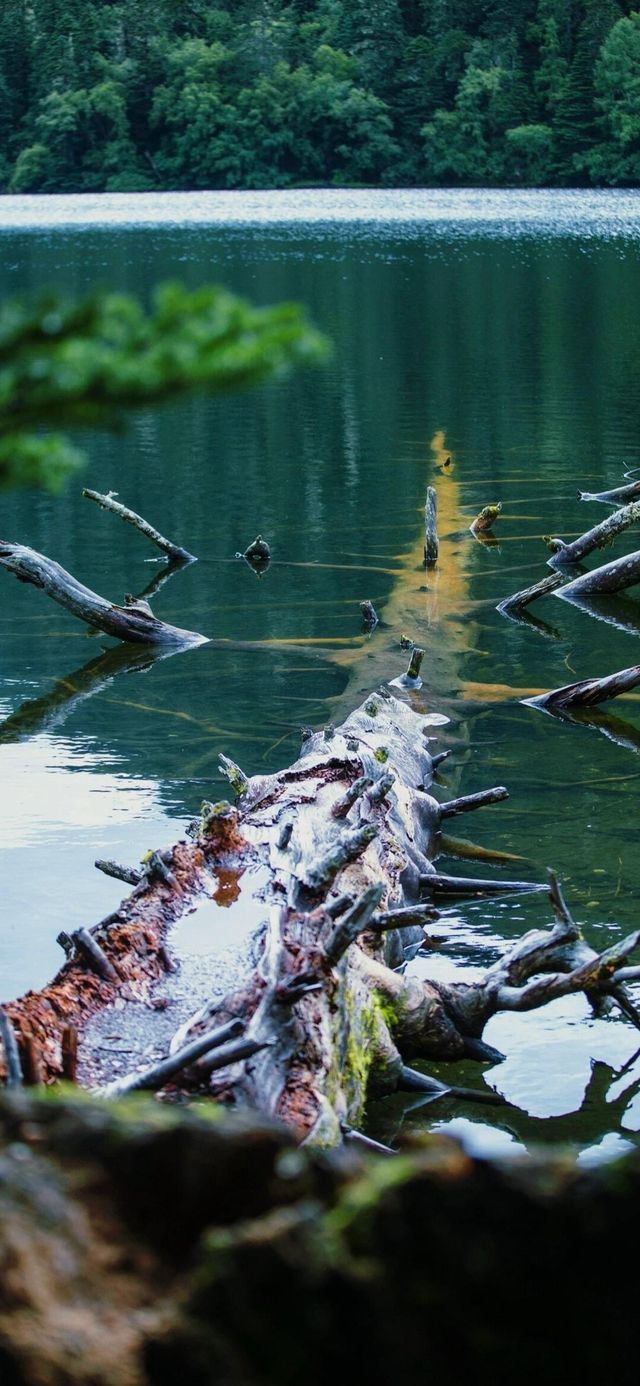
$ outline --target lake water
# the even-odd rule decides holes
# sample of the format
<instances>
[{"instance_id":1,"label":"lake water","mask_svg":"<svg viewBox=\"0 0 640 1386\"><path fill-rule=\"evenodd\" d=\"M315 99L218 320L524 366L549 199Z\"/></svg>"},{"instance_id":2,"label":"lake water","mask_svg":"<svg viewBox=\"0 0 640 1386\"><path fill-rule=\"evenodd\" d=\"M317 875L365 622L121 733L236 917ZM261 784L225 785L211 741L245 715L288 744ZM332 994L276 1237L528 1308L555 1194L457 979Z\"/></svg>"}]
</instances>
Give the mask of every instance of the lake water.
<instances>
[{"instance_id":1,"label":"lake water","mask_svg":"<svg viewBox=\"0 0 640 1386\"><path fill-rule=\"evenodd\" d=\"M540 875L552 864L591 943L602 948L637 925L640 700L626 696L593 726L559 721L521 704L527 694L637 663L640 606L633 592L595 618L551 596L531 609L539 624L516 624L497 613L498 600L545 575L544 534L575 535L610 512L577 502L576 490L612 487L640 463L640 195L632 192L319 192L0 199L0 273L4 295L53 287L75 294L106 285L145 294L159 281L222 282L260 303L299 299L335 344L329 364L230 400L195 400L135 417L125 432L85 436L88 466L59 498L15 492L1 497L2 536L34 545L113 600L143 589L164 570L140 536L80 498L81 485L110 489L199 556L199 562L168 580L153 601L157 615L212 637L212 643L142 669L30 589L0 575L0 870L0 992L5 999L44 982L60 964L56 933L94 922L116 904L123 890L92 867L96 855L135 862L147 848L171 843L204 797L218 796L217 755L224 750L250 774L280 767L298 754L300 726L337 722L376 683L402 672L401 633L425 646L423 705L451 718L441 741L454 750L442 778L442 797L505 782L512 798L455 825L459 836L527 859L503 869L443 859L445 871ZM370 1131L389 1141L402 1129L446 1125L479 1149L570 1139L592 1160L640 1140L640 1081L637 1033L616 1015L595 1020L580 997L529 1015L493 1020L486 1037L509 1055L484 1077L515 1105L505 1114L396 1099L371 1108ZM544 900L534 896L450 909L438 923L441 952L413 967L463 975L492 961L505 940L549 919ZM442 558L434 574L422 570L422 508L429 483L438 493ZM262 579L232 557L261 531L275 559ZM493 547L474 541L468 524L484 503L503 502ZM372 636L362 634L358 602L372 599L382 620ZM441 1066L440 1076L478 1084L482 1069ZM616 542L616 555L635 547L627 534Z\"/></svg>"}]
</instances>

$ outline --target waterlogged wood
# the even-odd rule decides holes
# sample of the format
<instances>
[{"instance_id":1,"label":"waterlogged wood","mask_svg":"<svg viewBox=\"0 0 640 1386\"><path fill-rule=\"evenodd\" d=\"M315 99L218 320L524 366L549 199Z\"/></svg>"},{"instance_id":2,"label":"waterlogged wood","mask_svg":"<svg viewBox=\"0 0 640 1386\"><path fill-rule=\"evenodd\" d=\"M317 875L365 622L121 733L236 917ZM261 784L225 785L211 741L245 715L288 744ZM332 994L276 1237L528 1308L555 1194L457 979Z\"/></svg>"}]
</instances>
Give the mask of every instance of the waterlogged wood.
<instances>
[{"instance_id":1,"label":"waterlogged wood","mask_svg":"<svg viewBox=\"0 0 640 1386\"><path fill-rule=\"evenodd\" d=\"M445 983L395 971L404 945L424 937L422 892L435 886L471 894L541 888L536 882L450 878L434 874L433 860L439 851L443 809L429 791L432 779L431 726L419 713L381 688L329 735L311 733L298 760L277 774L249 777L235 806L206 806L190 840L163 854L165 874L141 882L119 909L91 932L121 981L118 987L71 956L51 985L5 1007L19 1045L33 1035L47 1082L63 1073L64 1032L74 1025L79 1037L81 1073L95 1072L91 1019L118 999L118 1028L134 1007L141 1047L124 1079L99 1064L100 1084L137 1082L146 1050L154 1047L154 995L159 978L167 986L165 956L171 925L200 899L211 899L218 870L241 872L257 860L267 867L270 887L267 923L257 929L232 991L215 995L216 956L211 957L213 999L176 1032L170 1050L178 1051L230 1023L241 1023L245 1057L236 1049L223 1067L201 1059L180 1071L180 1090L267 1113L290 1127L299 1141L322 1145L340 1143L345 1125L357 1130L368 1095L396 1092L415 1060L499 1057L481 1039L486 1022L501 1009L525 1009L580 989L592 997L610 997L636 975L631 958L637 935L597 957L565 920L520 942L477 982ZM348 825L332 811L359 778L394 777L383 798L360 794L349 809ZM286 845L281 845L284 822L292 824Z\"/></svg>"},{"instance_id":2,"label":"waterlogged wood","mask_svg":"<svg viewBox=\"0 0 640 1386\"><path fill-rule=\"evenodd\" d=\"M427 568L433 567L437 563L439 551L439 544L437 530L437 495L435 487L428 487L425 508L425 536L423 566Z\"/></svg>"},{"instance_id":3,"label":"waterlogged wood","mask_svg":"<svg viewBox=\"0 0 640 1386\"><path fill-rule=\"evenodd\" d=\"M53 560L28 547L0 540L0 566L20 580L41 589L50 598L86 624L122 641L153 646L175 646L186 647L205 643L207 637L165 623L135 607L119 606L108 601L84 585Z\"/></svg>"},{"instance_id":4,"label":"waterlogged wood","mask_svg":"<svg viewBox=\"0 0 640 1386\"><path fill-rule=\"evenodd\" d=\"M498 611L506 614L521 610L536 600L554 591L564 580L563 574L557 573L546 577L538 582L502 600L497 606Z\"/></svg>"},{"instance_id":5,"label":"waterlogged wood","mask_svg":"<svg viewBox=\"0 0 640 1386\"><path fill-rule=\"evenodd\" d=\"M536 707L553 709L570 708L587 708L611 699L630 691L640 684L640 663L608 676L578 681L543 694L522 700L525 704Z\"/></svg>"},{"instance_id":6,"label":"waterlogged wood","mask_svg":"<svg viewBox=\"0 0 640 1386\"><path fill-rule=\"evenodd\" d=\"M83 497L93 501L102 508L119 516L122 520L131 525L139 531L171 559L185 564L195 562L195 556L183 547L166 538L145 519L115 499L116 493L111 492L104 494L85 488L82 492Z\"/></svg>"},{"instance_id":7,"label":"waterlogged wood","mask_svg":"<svg viewBox=\"0 0 640 1386\"><path fill-rule=\"evenodd\" d=\"M471 523L470 528L471 532L475 535L490 535L494 524L499 517L502 511L502 502L497 503L488 505L483 508Z\"/></svg>"},{"instance_id":8,"label":"waterlogged wood","mask_svg":"<svg viewBox=\"0 0 640 1386\"><path fill-rule=\"evenodd\" d=\"M575 597L614 593L640 583L640 550L629 554L580 576L558 589L554 594L558 598L571 601Z\"/></svg>"},{"instance_id":9,"label":"waterlogged wood","mask_svg":"<svg viewBox=\"0 0 640 1386\"><path fill-rule=\"evenodd\" d=\"M595 493L577 491L578 499L587 502L599 502L607 504L624 504L631 501L640 496L640 480L611 490Z\"/></svg>"},{"instance_id":10,"label":"waterlogged wood","mask_svg":"<svg viewBox=\"0 0 640 1386\"><path fill-rule=\"evenodd\" d=\"M618 535L640 520L640 501L636 501L617 511L600 524L592 528L570 543L565 542L556 538L549 540L549 545L556 550L546 565L557 570L580 562L596 549L605 547Z\"/></svg>"}]
</instances>

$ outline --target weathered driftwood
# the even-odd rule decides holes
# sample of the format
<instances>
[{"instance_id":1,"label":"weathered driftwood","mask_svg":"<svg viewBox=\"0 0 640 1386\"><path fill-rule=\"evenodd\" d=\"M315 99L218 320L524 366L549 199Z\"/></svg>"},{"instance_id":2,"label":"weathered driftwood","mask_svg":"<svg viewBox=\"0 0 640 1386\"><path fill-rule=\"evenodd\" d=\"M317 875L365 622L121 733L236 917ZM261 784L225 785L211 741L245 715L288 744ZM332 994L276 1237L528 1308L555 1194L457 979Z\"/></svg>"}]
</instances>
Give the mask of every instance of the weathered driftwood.
<instances>
[{"instance_id":1,"label":"weathered driftwood","mask_svg":"<svg viewBox=\"0 0 640 1386\"><path fill-rule=\"evenodd\" d=\"M423 566L428 568L433 567L437 563L439 551L439 544L437 530L437 494L434 487L428 486L425 508L425 536Z\"/></svg>"},{"instance_id":2,"label":"weathered driftwood","mask_svg":"<svg viewBox=\"0 0 640 1386\"><path fill-rule=\"evenodd\" d=\"M594 493L578 491L578 499L587 502L599 502L607 504L625 504L640 496L640 481L636 481L610 490Z\"/></svg>"},{"instance_id":3,"label":"weathered driftwood","mask_svg":"<svg viewBox=\"0 0 640 1386\"><path fill-rule=\"evenodd\" d=\"M497 606L498 611L506 614L523 609L534 601L555 590L564 581L563 574L557 573L548 576L536 583L502 600Z\"/></svg>"},{"instance_id":4,"label":"weathered driftwood","mask_svg":"<svg viewBox=\"0 0 640 1386\"><path fill-rule=\"evenodd\" d=\"M606 677L583 680L522 700L527 705L544 708L588 708L628 692L640 684L640 663Z\"/></svg>"},{"instance_id":5,"label":"weathered driftwood","mask_svg":"<svg viewBox=\"0 0 640 1386\"><path fill-rule=\"evenodd\" d=\"M555 591L553 595L561 599L570 601L575 597L592 594L594 595L614 593L640 583L640 551L637 551L583 574Z\"/></svg>"},{"instance_id":6,"label":"weathered driftwood","mask_svg":"<svg viewBox=\"0 0 640 1386\"><path fill-rule=\"evenodd\" d=\"M153 1033L155 983L166 975L164 952L170 925L198 899L211 896L217 870L241 871L259 861L271 881L265 924L255 935L250 963L231 992L217 996L175 1034L172 1048L180 1057L180 1087L279 1117L304 1141L329 1145L342 1140L342 1126L358 1127L367 1095L400 1090L416 1059L497 1058L481 1039L486 1022L500 1009L528 1009L574 990L605 997L638 974L627 962L640 937L636 933L599 957L585 947L573 922L560 918L552 930L530 933L476 983L441 983L394 971L404 944L423 937L423 894L444 880L460 891L541 888L534 883L445 878L434 873L433 861L439 853L443 808L430 791L434 763L423 735L432 731L429 720L381 689L327 738L320 732L307 737L300 759L281 773L242 779L236 805L206 806L190 840L161 855L165 872L143 880L118 909L91 932L118 977L115 981L88 969L76 949L49 986L5 1007L21 1051L27 1034L35 1041L41 1071L49 1082L63 1071L63 1031L72 1024L79 1032L83 1081L92 1082L91 1016L118 1001L118 1025L129 1008L148 1018L139 1062L125 1081L134 1087ZM200 1058L183 1071L183 1047L231 1022L240 1022L252 1056L217 1067ZM359 794L344 816L333 811L357 780L387 778L385 795ZM439 1089L422 1075L437 1101ZM101 1083L113 1078L101 1064ZM282 823L293 825L283 843Z\"/></svg>"},{"instance_id":7,"label":"weathered driftwood","mask_svg":"<svg viewBox=\"0 0 640 1386\"><path fill-rule=\"evenodd\" d=\"M183 547L174 543L163 535L142 517L115 499L117 493L111 492L104 494L85 488L82 492L82 496L94 502L104 509L119 516L122 520L134 527L159 548L172 560L185 564L196 561L195 556Z\"/></svg>"},{"instance_id":8,"label":"weathered driftwood","mask_svg":"<svg viewBox=\"0 0 640 1386\"><path fill-rule=\"evenodd\" d=\"M0 541L0 566L20 580L41 589L54 601L90 626L126 642L155 646L185 647L205 643L205 637L197 633L176 627L158 620L145 609L135 603L121 606L109 602L78 581L55 561L23 545Z\"/></svg>"},{"instance_id":9,"label":"weathered driftwood","mask_svg":"<svg viewBox=\"0 0 640 1386\"><path fill-rule=\"evenodd\" d=\"M615 537L640 520L640 501L636 501L611 514L606 520L593 527L568 544L559 538L549 538L548 544L554 551L546 566L558 570L580 562L596 549L605 547L612 542Z\"/></svg>"}]
</instances>

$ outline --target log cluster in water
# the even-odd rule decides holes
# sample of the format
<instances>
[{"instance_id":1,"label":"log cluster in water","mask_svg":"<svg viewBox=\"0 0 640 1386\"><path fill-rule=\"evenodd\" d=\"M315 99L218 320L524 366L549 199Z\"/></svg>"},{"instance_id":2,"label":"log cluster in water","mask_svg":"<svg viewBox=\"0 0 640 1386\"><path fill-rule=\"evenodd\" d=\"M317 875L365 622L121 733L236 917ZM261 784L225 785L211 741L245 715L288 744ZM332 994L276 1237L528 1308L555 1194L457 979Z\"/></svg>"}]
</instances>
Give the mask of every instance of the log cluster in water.
<instances>
[{"instance_id":1,"label":"log cluster in water","mask_svg":"<svg viewBox=\"0 0 640 1386\"><path fill-rule=\"evenodd\" d=\"M567 907L553 872L547 881L454 877L437 870L447 819L499 802L508 794L503 785L444 802L433 775L449 751L433 747L433 718L407 700L419 688L423 650L413 646L407 673L393 681L404 697L379 687L339 727L307 732L299 759L276 774L249 777L226 755L219 766L230 783L234 803L205 804L187 839L149 856L142 867L99 861L96 865L135 887L117 910L96 925L59 936L67 958L51 984L6 1005L0 1014L4 1077L8 1084L79 1077L106 1098L137 1089L205 1094L225 1104L255 1109L286 1122L299 1140L324 1145L357 1140L367 1097L402 1090L499 1103L502 1099L487 1087L459 1090L415 1065L464 1058L495 1063L502 1057L482 1039L486 1024L499 1010L526 1011L573 992L584 992L593 1006L614 1005L640 1029L640 1017L626 988L640 973L629 960L640 941L638 932L598 954L587 946ZM215 991L216 958L212 958L212 1000L176 1032L166 1052L118 1077L98 1063L92 1021L99 1014L137 1013L145 1040L153 1044L154 1018L163 1007L162 985L172 973L171 926L197 902L211 897L220 869L239 874L256 865L265 873L265 915L236 984L222 996ZM403 970L404 949L429 944L425 933L438 901L512 891L548 891L556 924L527 934L475 983L424 980ZM116 613L122 640L189 645L206 637L164 626L134 598L122 609L103 601L45 557L7 543L0 545L0 564L111 634ZM640 683L640 666L602 679L584 680L535 701L546 707L586 706ZM569 594L558 572L500 605L509 614L546 593ZM175 546L111 497L90 497L140 529L175 559ZM439 557L432 495L426 506L425 563L433 566ZM271 555L260 536L241 558L265 564ZM602 526L577 541L579 553L604 540ZM610 576L602 568L590 575L593 590L610 590ZM619 511L608 524L607 539L625 527ZM496 504L481 512L492 524L501 509Z\"/></svg>"}]
</instances>

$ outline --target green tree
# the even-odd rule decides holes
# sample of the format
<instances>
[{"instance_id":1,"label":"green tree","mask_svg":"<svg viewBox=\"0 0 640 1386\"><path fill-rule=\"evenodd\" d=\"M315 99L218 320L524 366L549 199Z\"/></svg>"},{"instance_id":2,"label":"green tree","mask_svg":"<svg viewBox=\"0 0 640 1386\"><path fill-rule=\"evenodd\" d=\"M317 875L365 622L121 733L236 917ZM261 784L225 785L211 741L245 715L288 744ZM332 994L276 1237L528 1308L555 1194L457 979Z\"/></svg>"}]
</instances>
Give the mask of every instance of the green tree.
<instances>
[{"instance_id":1,"label":"green tree","mask_svg":"<svg viewBox=\"0 0 640 1386\"><path fill-rule=\"evenodd\" d=\"M595 182L604 177L616 183L636 183L640 178L640 13L636 12L618 21L602 44L595 72L596 105L606 140L588 152L584 159L584 164Z\"/></svg>"},{"instance_id":2,"label":"green tree","mask_svg":"<svg viewBox=\"0 0 640 1386\"><path fill-rule=\"evenodd\" d=\"M58 486L82 458L62 434L42 431L51 428L114 426L124 410L160 403L195 389L211 394L254 385L294 366L320 360L327 345L294 304L258 309L220 288L203 288L189 293L177 284L158 288L148 314L130 296L102 294L75 306L51 298L34 307L21 302L9 303L0 312L0 485Z\"/></svg>"}]
</instances>

